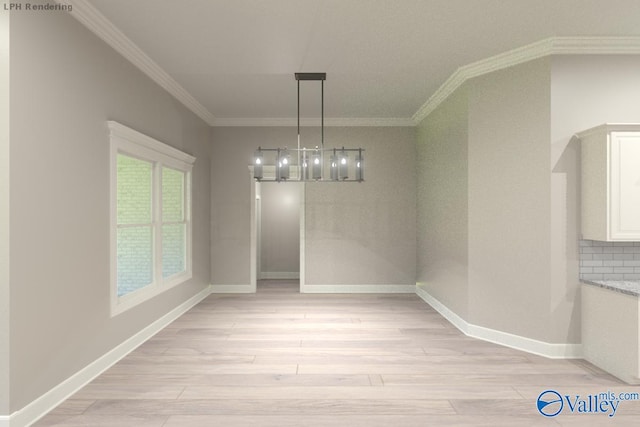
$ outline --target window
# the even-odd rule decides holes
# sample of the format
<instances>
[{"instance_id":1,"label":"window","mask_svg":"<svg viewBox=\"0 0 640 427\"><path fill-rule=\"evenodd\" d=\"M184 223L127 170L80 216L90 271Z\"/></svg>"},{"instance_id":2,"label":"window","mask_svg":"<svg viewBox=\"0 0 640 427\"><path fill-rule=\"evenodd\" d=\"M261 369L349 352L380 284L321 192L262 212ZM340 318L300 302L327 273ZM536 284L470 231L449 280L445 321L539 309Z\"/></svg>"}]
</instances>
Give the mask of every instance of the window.
<instances>
[{"instance_id":1,"label":"window","mask_svg":"<svg viewBox=\"0 0 640 427\"><path fill-rule=\"evenodd\" d=\"M120 313L170 288L191 278L191 171L195 158L116 122L110 121L111 169L111 281L112 315Z\"/></svg>"}]
</instances>

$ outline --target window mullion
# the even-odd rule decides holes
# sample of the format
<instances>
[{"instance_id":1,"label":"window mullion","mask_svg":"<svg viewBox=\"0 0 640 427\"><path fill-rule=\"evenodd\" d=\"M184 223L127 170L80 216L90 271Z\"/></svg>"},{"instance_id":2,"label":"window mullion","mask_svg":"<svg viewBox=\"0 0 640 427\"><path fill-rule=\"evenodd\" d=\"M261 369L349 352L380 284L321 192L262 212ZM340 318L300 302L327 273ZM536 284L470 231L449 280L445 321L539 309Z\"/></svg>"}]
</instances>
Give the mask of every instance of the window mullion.
<instances>
[{"instance_id":1,"label":"window mullion","mask_svg":"<svg viewBox=\"0 0 640 427\"><path fill-rule=\"evenodd\" d=\"M192 270L192 229L191 206L192 202L191 197L191 171L184 173L184 190L183 199L184 203L183 218L185 222L185 234L186 232L185 241L185 268L188 274L191 274Z\"/></svg>"},{"instance_id":2,"label":"window mullion","mask_svg":"<svg viewBox=\"0 0 640 427\"><path fill-rule=\"evenodd\" d=\"M162 271L162 174L161 162L154 162L153 183L153 216L154 254L154 267L155 285L161 285L163 280Z\"/></svg>"},{"instance_id":3,"label":"window mullion","mask_svg":"<svg viewBox=\"0 0 640 427\"><path fill-rule=\"evenodd\" d=\"M189 199L190 195L191 187L191 173L187 171L184 175L184 185L183 204L184 202L183 218L185 222L191 222L191 211L190 206L191 204Z\"/></svg>"},{"instance_id":4,"label":"window mullion","mask_svg":"<svg viewBox=\"0 0 640 427\"><path fill-rule=\"evenodd\" d=\"M187 221L165 221L161 224L165 226L168 225L176 225L183 224L183 225L187 223Z\"/></svg>"},{"instance_id":5,"label":"window mullion","mask_svg":"<svg viewBox=\"0 0 640 427\"><path fill-rule=\"evenodd\" d=\"M153 222L151 223L140 223L122 224L118 224L116 227L119 229L129 228L148 227L153 227Z\"/></svg>"}]
</instances>

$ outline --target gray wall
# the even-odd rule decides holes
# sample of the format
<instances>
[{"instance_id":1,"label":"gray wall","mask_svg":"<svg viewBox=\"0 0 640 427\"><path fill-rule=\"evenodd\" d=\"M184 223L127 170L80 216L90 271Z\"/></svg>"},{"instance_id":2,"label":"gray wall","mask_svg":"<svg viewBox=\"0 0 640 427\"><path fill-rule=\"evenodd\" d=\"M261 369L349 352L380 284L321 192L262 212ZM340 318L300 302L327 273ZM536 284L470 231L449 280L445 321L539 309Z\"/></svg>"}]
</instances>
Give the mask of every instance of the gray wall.
<instances>
[{"instance_id":1,"label":"gray wall","mask_svg":"<svg viewBox=\"0 0 640 427\"><path fill-rule=\"evenodd\" d=\"M305 226L305 285L415 285L416 257L416 194L415 129L411 128L329 128L325 138L334 146L361 147L365 149L365 183L310 183L306 185Z\"/></svg>"},{"instance_id":2,"label":"gray wall","mask_svg":"<svg viewBox=\"0 0 640 427\"><path fill-rule=\"evenodd\" d=\"M425 287L428 292L464 319L468 318L468 149L468 122L467 91L465 85L446 100L418 126L417 148L418 152L417 163L418 182L417 205L418 224L417 245L417 282Z\"/></svg>"},{"instance_id":3,"label":"gray wall","mask_svg":"<svg viewBox=\"0 0 640 427\"><path fill-rule=\"evenodd\" d=\"M210 162L209 127L69 15L64 13L21 13L12 15L11 30L11 229L11 323L11 392L10 411L18 410L205 288L210 280L209 256ZM115 317L110 318L109 268L109 143L106 120L115 120L187 152L197 157L193 173L193 279Z\"/></svg>"},{"instance_id":4,"label":"gray wall","mask_svg":"<svg viewBox=\"0 0 640 427\"><path fill-rule=\"evenodd\" d=\"M399 284L408 285L415 283L415 130L411 128L332 128L325 128L325 146L360 146L366 150L366 183L306 183L305 230L306 284L319 285ZM267 127L263 128L214 128L212 134L212 284L248 284L250 280L250 193L252 182L248 169L254 150L258 147L296 146L296 128ZM319 128L302 128L302 139L313 146L319 144Z\"/></svg>"},{"instance_id":5,"label":"gray wall","mask_svg":"<svg viewBox=\"0 0 640 427\"><path fill-rule=\"evenodd\" d=\"M469 82L469 149L468 153L469 205L469 321L474 324L547 342L557 342L549 328L550 222L549 126L550 118L550 59L544 58L482 76ZM565 326L556 324L554 330Z\"/></svg>"},{"instance_id":6,"label":"gray wall","mask_svg":"<svg viewBox=\"0 0 640 427\"><path fill-rule=\"evenodd\" d=\"M9 258L9 141L9 24L9 13L0 13L0 416L9 414L10 369L9 350L10 331L9 327L10 313Z\"/></svg>"},{"instance_id":7,"label":"gray wall","mask_svg":"<svg viewBox=\"0 0 640 427\"><path fill-rule=\"evenodd\" d=\"M579 143L572 137L575 133L606 122L640 122L640 73L640 56L576 56L547 57L469 80L420 124L418 142L418 169L420 178L418 196L418 279L430 293L470 323L552 343L580 343L579 258ZM466 175L468 187L445 179L455 169ZM454 241L448 241L433 228L455 228L458 234L448 231ZM466 220L468 236L463 235ZM465 213L465 196L468 206Z\"/></svg>"},{"instance_id":8,"label":"gray wall","mask_svg":"<svg viewBox=\"0 0 640 427\"><path fill-rule=\"evenodd\" d=\"M418 195L419 236L418 280L428 292L469 323L544 341L554 341L547 331L550 309L548 304L550 267L549 252L550 226L549 187L549 144L548 135L550 107L549 92L550 60L542 59L482 76L468 81L420 124L418 168L421 179Z\"/></svg>"},{"instance_id":9,"label":"gray wall","mask_svg":"<svg viewBox=\"0 0 640 427\"><path fill-rule=\"evenodd\" d=\"M211 283L215 285L246 285L250 284L251 235L250 231L251 215L251 188L254 184L248 167L252 162L253 153L258 146L283 145L293 146L296 140L296 128L233 128L216 127L212 129L211 182Z\"/></svg>"},{"instance_id":10,"label":"gray wall","mask_svg":"<svg viewBox=\"0 0 640 427\"><path fill-rule=\"evenodd\" d=\"M300 267L300 184L292 183L261 183L261 198L261 273L269 274L265 278L287 278L287 275L278 277L274 276L275 273L299 273Z\"/></svg>"}]
</instances>

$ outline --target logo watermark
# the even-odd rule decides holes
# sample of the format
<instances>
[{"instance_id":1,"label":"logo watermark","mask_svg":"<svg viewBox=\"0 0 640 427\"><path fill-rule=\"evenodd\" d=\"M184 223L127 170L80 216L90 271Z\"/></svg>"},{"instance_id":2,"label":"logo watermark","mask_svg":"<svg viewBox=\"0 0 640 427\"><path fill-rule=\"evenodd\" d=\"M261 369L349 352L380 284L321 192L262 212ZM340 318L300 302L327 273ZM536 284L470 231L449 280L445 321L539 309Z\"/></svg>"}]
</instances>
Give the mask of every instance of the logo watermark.
<instances>
[{"instance_id":1,"label":"logo watermark","mask_svg":"<svg viewBox=\"0 0 640 427\"><path fill-rule=\"evenodd\" d=\"M635 401L640 400L640 394L636 392L627 392L615 393L610 391L593 394L584 395L574 394L562 394L555 390L550 389L542 392L538 397L536 403L537 409L540 414L546 417L554 417L564 412L583 414L602 414L610 417L614 417L618 410L620 403L624 401Z\"/></svg>"},{"instance_id":2,"label":"logo watermark","mask_svg":"<svg viewBox=\"0 0 640 427\"><path fill-rule=\"evenodd\" d=\"M3 5L3 10L15 12L16 11L57 11L72 12L73 8L72 4L47 3L43 4L37 4L26 2L27 3L17 2L12 2L8 3L4 2Z\"/></svg>"}]
</instances>

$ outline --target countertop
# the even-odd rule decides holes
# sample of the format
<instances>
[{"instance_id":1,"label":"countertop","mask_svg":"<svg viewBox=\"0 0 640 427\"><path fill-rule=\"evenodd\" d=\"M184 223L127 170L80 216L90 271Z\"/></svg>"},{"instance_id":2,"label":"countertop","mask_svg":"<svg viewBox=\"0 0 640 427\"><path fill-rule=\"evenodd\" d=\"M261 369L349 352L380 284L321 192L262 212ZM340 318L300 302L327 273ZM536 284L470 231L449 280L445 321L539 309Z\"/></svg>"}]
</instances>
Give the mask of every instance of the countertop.
<instances>
[{"instance_id":1,"label":"countertop","mask_svg":"<svg viewBox=\"0 0 640 427\"><path fill-rule=\"evenodd\" d=\"M587 284L607 289L629 295L640 297L640 281L623 281L601 280L581 280L581 282Z\"/></svg>"}]
</instances>

